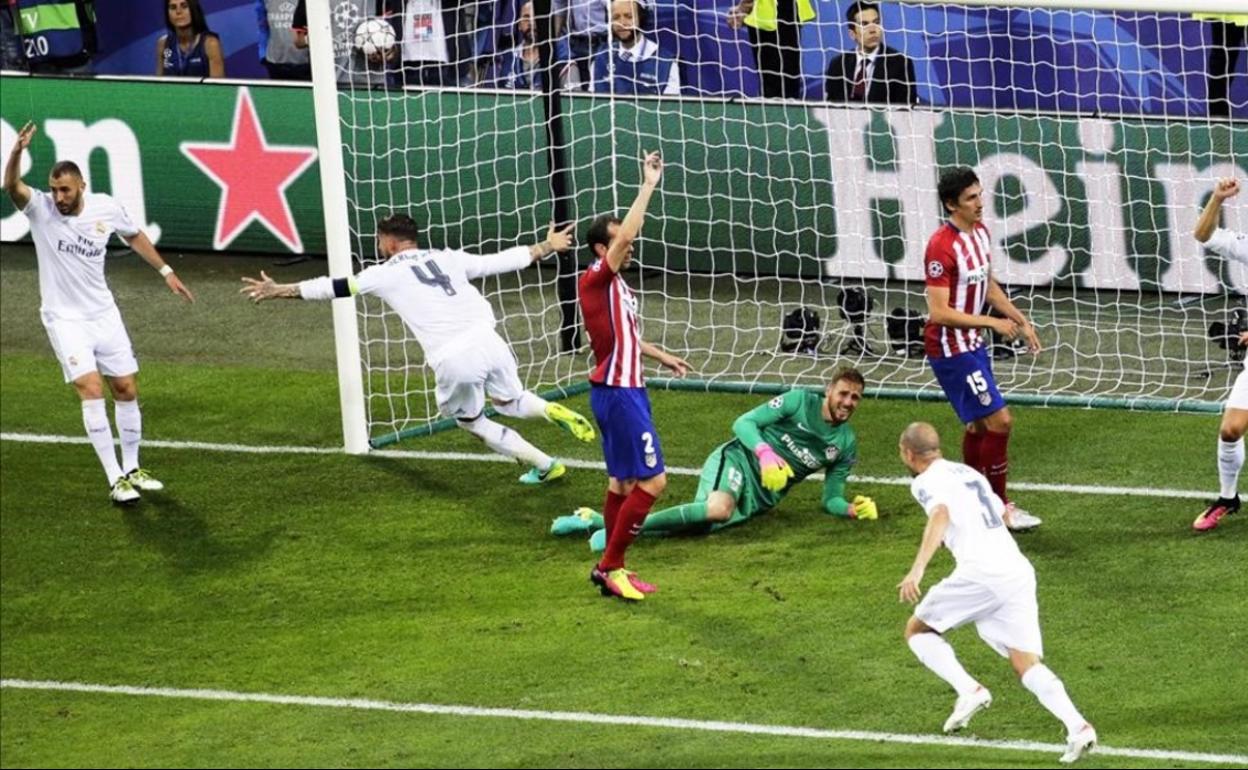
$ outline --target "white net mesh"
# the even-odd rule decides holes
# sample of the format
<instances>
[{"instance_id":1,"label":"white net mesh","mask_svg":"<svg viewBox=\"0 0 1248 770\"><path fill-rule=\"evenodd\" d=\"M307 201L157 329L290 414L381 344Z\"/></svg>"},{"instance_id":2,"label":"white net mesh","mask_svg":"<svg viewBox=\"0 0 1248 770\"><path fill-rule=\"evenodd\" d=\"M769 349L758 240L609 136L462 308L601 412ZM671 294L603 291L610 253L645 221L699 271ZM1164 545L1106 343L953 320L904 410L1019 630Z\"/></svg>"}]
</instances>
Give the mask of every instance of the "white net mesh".
<instances>
[{"instance_id":1,"label":"white net mesh","mask_svg":"<svg viewBox=\"0 0 1248 770\"><path fill-rule=\"evenodd\" d=\"M579 235L599 212L623 213L637 191L641 152L659 148L668 164L628 279L640 300L644 336L686 357L708 383L817 384L835 364L856 363L875 387L929 393L938 389L922 356L908 356L900 318L926 314L922 259L927 240L943 220L935 185L941 172L958 164L976 168L986 194L985 222L994 237L994 271L1020 308L1035 321L1046 350L1035 357L997 346L996 377L1009 397L1139 404L1139 399L1218 402L1237 371L1228 353L1209 338L1210 323L1227 321L1248 281L1244 267L1208 253L1192 238L1193 225L1217 177L1248 173L1248 54L1232 65L1242 75L1215 83L1218 47L1239 28L1180 15L887 4L876 10L886 45L910 60L914 78L897 59L875 59L863 78L854 46L867 27L847 24L848 3L813 2L816 19L786 26L785 13L801 16L805 3L780 0L777 39L798 41L791 55L767 53L767 35L729 25L730 3L659 2L642 22L648 42L679 71L681 97L630 93L667 89L671 70L621 55L557 70L561 80L585 83L563 95L564 148ZM361 74L363 55L345 56L339 88L353 247L369 263L375 221L392 210L408 212L423 226L425 244L484 253L539 239L552 215L547 138L540 82L514 8L506 1L441 9L448 64L397 63ZM589 368L588 351L560 352L556 264L484 281L527 386L537 391L582 382ZM375 438L425 426L436 419L432 378L414 341L379 302L364 298L361 328L370 432ZM802 307L820 316L820 328L795 353L781 351L782 317ZM393 18L399 43L432 34L410 4ZM561 40L560 57L601 43L595 22L575 19L575 8L565 33L589 29L584 41ZM1226 227L1248 231L1248 200L1232 199L1224 209ZM797 88L802 99L770 100L758 95L770 88ZM767 67L797 73L788 85Z\"/></svg>"}]
</instances>

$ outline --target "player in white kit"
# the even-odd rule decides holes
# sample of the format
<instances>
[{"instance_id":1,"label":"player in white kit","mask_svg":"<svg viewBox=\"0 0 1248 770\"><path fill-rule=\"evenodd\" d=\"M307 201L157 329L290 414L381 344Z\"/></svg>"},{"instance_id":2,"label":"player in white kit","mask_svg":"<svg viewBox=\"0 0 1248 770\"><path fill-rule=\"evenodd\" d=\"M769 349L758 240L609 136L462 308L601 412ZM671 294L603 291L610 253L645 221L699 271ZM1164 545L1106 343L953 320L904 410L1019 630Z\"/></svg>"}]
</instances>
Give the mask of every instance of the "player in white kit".
<instances>
[{"instance_id":1,"label":"player in white kit","mask_svg":"<svg viewBox=\"0 0 1248 770\"><path fill-rule=\"evenodd\" d=\"M15 205L29 220L37 258L41 300L40 315L67 382L73 384L81 400L85 429L108 478L111 500L121 504L139 501L141 491L160 491L164 485L138 464L142 422L138 399L137 377L138 365L124 324L103 273L108 241L114 232L164 277L169 290L191 302L194 298L121 205L106 194L87 192L80 168L70 161L57 162L49 173L49 194L29 187L21 180L20 161L36 131L32 122L20 131L4 169L3 188ZM114 417L121 442L121 460L119 464L104 398L105 378L114 398Z\"/></svg>"},{"instance_id":2,"label":"player in white kit","mask_svg":"<svg viewBox=\"0 0 1248 770\"><path fill-rule=\"evenodd\" d=\"M1238 478L1245 459L1244 435L1248 428L1248 358L1244 370L1237 377L1225 406L1220 426L1217 459L1220 482L1220 495L1193 522L1194 531L1203 532L1216 528L1222 518L1239 511L1241 505L1237 490ZM1226 258L1248 264L1248 233L1234 232L1217 226L1223 202L1240 192L1240 184L1235 178L1224 178L1217 182L1211 196L1194 229L1194 237L1214 252ZM1241 346L1248 344L1248 332L1241 332L1238 341Z\"/></svg>"},{"instance_id":3,"label":"player in white kit","mask_svg":"<svg viewBox=\"0 0 1248 770\"><path fill-rule=\"evenodd\" d=\"M1070 764L1096 745L1097 733L1070 700L1060 679L1041 661L1043 650L1037 606L1035 574L1030 562L1022 555L1003 521L1005 506L982 474L963 464L942 459L938 432L927 423L913 423L902 433L899 449L902 461L915 476L910 490L929 518L913 567L898 586L901 601L913 603L919 601L924 570L943 542L953 555L956 565L953 572L934 586L917 606L904 631L908 645L921 662L954 688L958 695L953 711L943 726L946 733L964 728L975 713L991 704L991 694L964 670L942 633L973 622L982 640L1009 660L1024 686L1067 727L1067 748L1060 761Z\"/></svg>"},{"instance_id":4,"label":"player in white kit","mask_svg":"<svg viewBox=\"0 0 1248 770\"><path fill-rule=\"evenodd\" d=\"M295 284L277 284L262 271L260 279L243 278L245 285L240 291L256 302L277 298L328 300L361 294L379 297L400 316L420 345L436 379L436 400L440 411L497 452L534 466L519 481L538 485L566 474L564 464L540 451L516 432L484 416L487 393L500 413L514 418L546 418L586 443L595 440L594 428L582 415L525 390L518 373L517 362L506 342L497 334L493 308L469 280L519 270L546 256L572 248L572 226L560 231L551 226L544 241L530 246L518 246L494 255L475 256L462 251L420 249L417 244L418 226L409 216L396 214L377 222L377 248L386 261L370 267L349 278L320 277Z\"/></svg>"}]
</instances>

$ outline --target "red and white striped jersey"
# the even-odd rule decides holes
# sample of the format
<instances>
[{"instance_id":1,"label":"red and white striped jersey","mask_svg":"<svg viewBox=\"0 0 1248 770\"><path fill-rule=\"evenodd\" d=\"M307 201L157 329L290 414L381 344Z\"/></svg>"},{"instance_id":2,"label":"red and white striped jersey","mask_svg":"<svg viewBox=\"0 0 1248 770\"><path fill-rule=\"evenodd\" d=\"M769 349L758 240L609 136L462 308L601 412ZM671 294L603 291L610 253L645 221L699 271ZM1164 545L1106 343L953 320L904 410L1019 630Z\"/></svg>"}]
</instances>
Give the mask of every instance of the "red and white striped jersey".
<instances>
[{"instance_id":1,"label":"red and white striped jersey","mask_svg":"<svg viewBox=\"0 0 1248 770\"><path fill-rule=\"evenodd\" d=\"M644 387L641 353L641 338L637 310L637 302L621 276L611 270L605 259L599 259L583 272L579 280L579 302L585 326L594 356L595 366L589 377L591 383L619 387Z\"/></svg>"},{"instance_id":2,"label":"red and white striped jersey","mask_svg":"<svg viewBox=\"0 0 1248 770\"><path fill-rule=\"evenodd\" d=\"M991 269L991 240L987 227L977 222L970 232L963 232L947 221L930 237L924 259L926 286L949 288L949 306L966 314L978 315L984 313ZM929 319L925 327L925 351L928 356L937 358L950 357L978 349L985 343L981 329L959 329L932 323Z\"/></svg>"}]
</instances>

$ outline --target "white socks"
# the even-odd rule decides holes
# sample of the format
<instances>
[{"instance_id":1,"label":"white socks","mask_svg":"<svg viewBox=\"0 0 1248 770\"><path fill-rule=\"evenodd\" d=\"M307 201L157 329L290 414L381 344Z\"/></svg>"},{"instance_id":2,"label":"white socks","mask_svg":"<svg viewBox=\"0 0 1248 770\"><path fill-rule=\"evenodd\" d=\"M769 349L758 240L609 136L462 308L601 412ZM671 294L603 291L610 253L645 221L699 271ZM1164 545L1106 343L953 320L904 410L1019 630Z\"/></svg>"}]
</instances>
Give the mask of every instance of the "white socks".
<instances>
[{"instance_id":1,"label":"white socks","mask_svg":"<svg viewBox=\"0 0 1248 770\"><path fill-rule=\"evenodd\" d=\"M918 659L933 672L955 689L959 696L972 694L980 685L965 670L957 659L954 650L940 635L933 632L925 632L911 636L907 643Z\"/></svg>"},{"instance_id":2,"label":"white socks","mask_svg":"<svg viewBox=\"0 0 1248 770\"><path fill-rule=\"evenodd\" d=\"M82 400L83 420L87 435L106 473L110 487L116 483L124 474L118 463L113 440L113 436L106 409L105 399Z\"/></svg>"},{"instance_id":3,"label":"white socks","mask_svg":"<svg viewBox=\"0 0 1248 770\"><path fill-rule=\"evenodd\" d=\"M114 401L114 413L117 430L121 440L122 468L127 473L139 468L139 451L142 429L141 413L137 400L130 401Z\"/></svg>"},{"instance_id":4,"label":"white socks","mask_svg":"<svg viewBox=\"0 0 1248 770\"><path fill-rule=\"evenodd\" d=\"M1227 442L1219 438L1218 447L1218 465L1221 488L1220 497L1231 499L1236 498L1238 478L1245 459L1245 451L1243 437L1234 442Z\"/></svg>"},{"instance_id":5,"label":"white socks","mask_svg":"<svg viewBox=\"0 0 1248 770\"><path fill-rule=\"evenodd\" d=\"M1037 663L1025 672L1021 679L1022 684L1035 695L1042 705L1066 725L1068 735L1074 735L1087 723L1069 697L1060 679L1042 663Z\"/></svg>"},{"instance_id":6,"label":"white socks","mask_svg":"<svg viewBox=\"0 0 1248 770\"><path fill-rule=\"evenodd\" d=\"M553 459L529 443L515 431L483 416L471 421L458 421L458 425L479 438L491 449L498 453L521 461L544 471L549 469L553 463Z\"/></svg>"},{"instance_id":7,"label":"white socks","mask_svg":"<svg viewBox=\"0 0 1248 770\"><path fill-rule=\"evenodd\" d=\"M504 405L496 405L497 412L508 417L525 419L544 418L547 405L547 401L530 392L526 391L519 398Z\"/></svg>"}]
</instances>

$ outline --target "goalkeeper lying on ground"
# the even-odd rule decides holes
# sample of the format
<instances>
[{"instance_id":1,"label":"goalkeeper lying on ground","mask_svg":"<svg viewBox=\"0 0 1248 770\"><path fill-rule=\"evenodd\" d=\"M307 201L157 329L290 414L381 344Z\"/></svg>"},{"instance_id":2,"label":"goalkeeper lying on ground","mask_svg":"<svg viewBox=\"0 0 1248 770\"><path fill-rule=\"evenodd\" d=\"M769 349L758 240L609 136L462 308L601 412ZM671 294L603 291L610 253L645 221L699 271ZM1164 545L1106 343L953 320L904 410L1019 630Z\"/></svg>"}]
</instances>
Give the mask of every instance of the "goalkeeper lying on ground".
<instances>
[{"instance_id":1,"label":"goalkeeper lying on ground","mask_svg":"<svg viewBox=\"0 0 1248 770\"><path fill-rule=\"evenodd\" d=\"M734 439L714 449L703 465L699 487L693 502L652 513L644 520L642 533L707 532L738 524L776 507L793 486L816 471L826 472L822 506L829 515L860 519L877 519L877 508L871 499L860 495L850 502L844 498L845 482L857 457L857 438L849 422L862 397L866 381L855 368L839 369L823 395L796 388L742 415L733 424ZM590 547L600 551L605 545L602 515L584 507L573 514L556 518L550 531L556 535L590 532Z\"/></svg>"}]
</instances>

